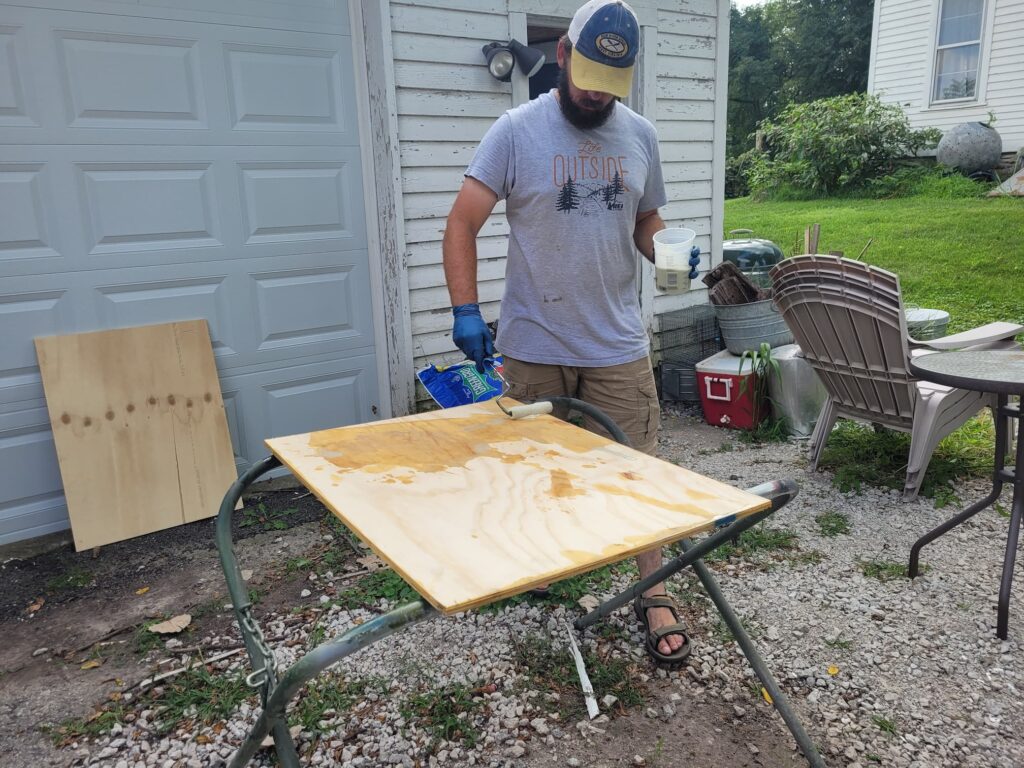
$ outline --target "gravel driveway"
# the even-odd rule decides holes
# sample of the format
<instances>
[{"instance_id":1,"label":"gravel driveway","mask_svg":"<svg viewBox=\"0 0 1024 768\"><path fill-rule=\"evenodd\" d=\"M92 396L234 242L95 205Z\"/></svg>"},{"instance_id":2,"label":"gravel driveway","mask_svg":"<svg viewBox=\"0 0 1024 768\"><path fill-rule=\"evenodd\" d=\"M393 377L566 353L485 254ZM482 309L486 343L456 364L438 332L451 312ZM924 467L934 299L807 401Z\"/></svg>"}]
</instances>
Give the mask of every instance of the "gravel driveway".
<instances>
[{"instance_id":1,"label":"gravel driveway","mask_svg":"<svg viewBox=\"0 0 1024 768\"><path fill-rule=\"evenodd\" d=\"M1009 641L995 638L995 604L1008 519L991 510L924 549L925 574L912 582L898 574L916 537L956 512L959 505L937 511L929 499L904 504L890 492L839 493L826 473L808 474L802 443L745 446L731 433L704 425L690 413L666 408L659 452L666 459L744 488L777 477L795 477L801 495L768 523L771 534L710 565L830 766L1024 766L1024 748L1017 727L1024 713L1019 686L1024 667L1019 645L1024 626L1020 584L1011 605ZM670 587L685 605L696 643L688 666L672 674L654 670L639 649L640 627L627 609L584 634L582 645L595 669L610 680L598 720L583 717L574 686L552 683L567 662L564 624L582 611L577 605L523 600L500 609L426 621L347 660L312 693L295 731L308 764L354 766L767 766L800 765L791 739L692 576L682 575ZM148 689L135 682L195 657L195 648L237 648L238 638L223 610L218 571L203 529L184 559L164 564L168 578L188 568L175 597L156 614L214 599L189 636L138 656L114 626L92 655L105 658L102 669L80 669L89 652L55 639L45 651L31 622L60 622L59 613L131 602L140 577L122 578L48 609L14 615L0 625L9 642L0 690L0 715L14 723L0 739L5 765L101 765L116 768L208 766L229 755L256 713L252 699L241 702L227 718L206 719L201 698L177 723L166 723L170 679ZM386 597L369 606L346 607L338 598L367 564L356 562L357 551L326 573L302 554L325 551L322 523L307 522L285 531L268 530L240 544L240 556L262 598L257 611L283 666L300 655L307 643L342 632L392 604ZM96 738L68 736L54 749L38 727L73 717L83 720L114 693L121 717ZM588 585L598 599L627 584L631 572L625 566ZM216 680L232 679L243 667L239 655L211 665ZM965 503L985 492L981 483L957 490ZM255 764L272 765L265 751ZM117 544L103 556L117 558Z\"/></svg>"}]
</instances>

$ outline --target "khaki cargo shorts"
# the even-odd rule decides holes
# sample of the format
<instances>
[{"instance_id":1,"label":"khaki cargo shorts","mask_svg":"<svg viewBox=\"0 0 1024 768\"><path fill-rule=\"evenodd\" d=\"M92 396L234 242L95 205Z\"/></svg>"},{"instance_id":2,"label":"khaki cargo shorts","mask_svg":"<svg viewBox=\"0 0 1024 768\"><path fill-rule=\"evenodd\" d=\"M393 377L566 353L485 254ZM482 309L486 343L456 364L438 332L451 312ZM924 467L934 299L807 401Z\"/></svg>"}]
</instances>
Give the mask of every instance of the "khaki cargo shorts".
<instances>
[{"instance_id":1,"label":"khaki cargo shorts","mask_svg":"<svg viewBox=\"0 0 1024 768\"><path fill-rule=\"evenodd\" d=\"M651 363L647 356L633 362L607 367L576 367L540 364L520 361L505 356L504 361L504 375L510 386L510 397L525 402L552 396L568 396L582 400L600 409L614 420L629 439L633 448L652 455L656 451L660 409ZM610 437L606 431L590 418L584 416L584 425L588 430ZM556 410L554 415L565 420L570 414Z\"/></svg>"}]
</instances>

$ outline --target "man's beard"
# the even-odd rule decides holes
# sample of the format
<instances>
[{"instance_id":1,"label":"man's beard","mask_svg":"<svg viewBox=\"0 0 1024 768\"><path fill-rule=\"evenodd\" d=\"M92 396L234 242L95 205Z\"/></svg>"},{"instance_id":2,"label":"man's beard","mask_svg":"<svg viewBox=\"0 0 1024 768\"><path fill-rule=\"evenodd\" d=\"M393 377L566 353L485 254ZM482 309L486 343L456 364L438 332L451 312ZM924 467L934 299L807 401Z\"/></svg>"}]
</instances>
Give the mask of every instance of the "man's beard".
<instances>
[{"instance_id":1,"label":"man's beard","mask_svg":"<svg viewBox=\"0 0 1024 768\"><path fill-rule=\"evenodd\" d=\"M560 69L557 85L559 96L559 102L562 114L572 125L581 130L593 129L602 126L612 114L616 103L615 98L602 108L596 111L584 110L573 101L570 93L569 80L566 69ZM584 100L584 105L597 108L601 105Z\"/></svg>"}]
</instances>

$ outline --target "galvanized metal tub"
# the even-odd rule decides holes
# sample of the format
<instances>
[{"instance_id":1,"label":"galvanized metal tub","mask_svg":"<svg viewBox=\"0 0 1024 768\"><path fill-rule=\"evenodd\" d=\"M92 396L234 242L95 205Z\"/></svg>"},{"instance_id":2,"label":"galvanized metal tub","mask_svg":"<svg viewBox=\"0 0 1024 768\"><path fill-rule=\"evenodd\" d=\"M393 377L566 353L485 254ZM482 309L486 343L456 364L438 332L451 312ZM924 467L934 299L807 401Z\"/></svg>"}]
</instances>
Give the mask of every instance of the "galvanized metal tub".
<instances>
[{"instance_id":1,"label":"galvanized metal tub","mask_svg":"<svg viewBox=\"0 0 1024 768\"><path fill-rule=\"evenodd\" d=\"M765 300L746 304L724 305L715 305L715 313L718 318L723 340L729 352L735 355L740 355L747 350L756 350L763 342L773 347L794 343L795 339L771 300Z\"/></svg>"}]
</instances>

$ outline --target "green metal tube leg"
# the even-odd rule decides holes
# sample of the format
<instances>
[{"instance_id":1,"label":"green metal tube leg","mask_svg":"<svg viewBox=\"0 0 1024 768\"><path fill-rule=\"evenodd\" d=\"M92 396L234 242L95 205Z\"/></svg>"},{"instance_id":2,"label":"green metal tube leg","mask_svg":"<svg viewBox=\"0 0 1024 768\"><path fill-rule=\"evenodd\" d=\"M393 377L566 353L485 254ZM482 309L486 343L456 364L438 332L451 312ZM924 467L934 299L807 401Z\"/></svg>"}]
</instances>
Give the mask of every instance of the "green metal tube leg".
<instances>
[{"instance_id":1,"label":"green metal tube leg","mask_svg":"<svg viewBox=\"0 0 1024 768\"><path fill-rule=\"evenodd\" d=\"M280 681L272 690L256 723L239 749L229 763L229 768L242 768L254 756L273 724L277 723L287 737L287 743L291 744L284 716L288 702L294 697L305 683L314 678L321 672L352 653L376 642L404 627L434 615L437 610L422 601L414 601L351 629L343 635L314 649L294 663L282 676ZM298 768L299 764L297 754L293 757L279 751L278 756L284 768ZM277 743L277 733L275 728L275 743Z\"/></svg>"},{"instance_id":2,"label":"green metal tube leg","mask_svg":"<svg viewBox=\"0 0 1024 768\"><path fill-rule=\"evenodd\" d=\"M772 698L773 705L780 714L801 749L811 768L824 768L824 762L790 705L788 699L774 679L739 619L733 611L709 570L700 560L691 565L714 604L720 615L732 633L747 660ZM682 547L686 549L690 546L684 542Z\"/></svg>"}]
</instances>

